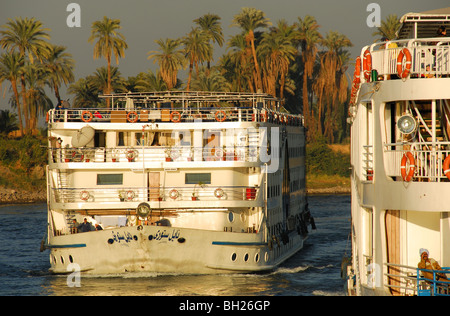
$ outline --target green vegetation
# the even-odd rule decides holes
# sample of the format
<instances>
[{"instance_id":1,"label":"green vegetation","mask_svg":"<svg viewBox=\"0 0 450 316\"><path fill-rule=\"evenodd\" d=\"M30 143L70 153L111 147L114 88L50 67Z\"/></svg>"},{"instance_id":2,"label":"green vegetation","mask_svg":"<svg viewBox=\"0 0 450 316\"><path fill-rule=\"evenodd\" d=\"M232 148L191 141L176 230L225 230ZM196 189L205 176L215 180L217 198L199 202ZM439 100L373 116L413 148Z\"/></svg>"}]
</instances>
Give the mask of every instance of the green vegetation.
<instances>
[{"instance_id":1,"label":"green vegetation","mask_svg":"<svg viewBox=\"0 0 450 316\"><path fill-rule=\"evenodd\" d=\"M38 137L26 136L19 139L0 138L0 186L13 189L34 190L40 190L45 188L45 167L47 160L46 142L44 138Z\"/></svg>"},{"instance_id":2,"label":"green vegetation","mask_svg":"<svg viewBox=\"0 0 450 316\"><path fill-rule=\"evenodd\" d=\"M320 189L336 187L349 188L350 184L350 154L344 152L332 150L323 137L320 137L314 142L307 145L306 150L306 171L307 189Z\"/></svg>"}]
</instances>

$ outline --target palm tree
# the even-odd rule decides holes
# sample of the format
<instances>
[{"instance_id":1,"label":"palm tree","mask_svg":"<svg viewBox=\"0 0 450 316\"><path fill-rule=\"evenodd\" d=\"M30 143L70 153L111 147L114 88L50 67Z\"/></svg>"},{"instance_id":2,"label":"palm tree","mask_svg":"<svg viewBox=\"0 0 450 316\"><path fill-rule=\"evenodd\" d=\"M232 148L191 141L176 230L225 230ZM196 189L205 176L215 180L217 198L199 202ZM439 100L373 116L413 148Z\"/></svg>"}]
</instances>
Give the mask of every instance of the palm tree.
<instances>
[{"instance_id":1,"label":"palm tree","mask_svg":"<svg viewBox=\"0 0 450 316\"><path fill-rule=\"evenodd\" d=\"M208 69L202 69L192 82L193 89L200 91L217 91L228 92L232 89L230 84L217 68L213 67L209 72Z\"/></svg>"},{"instance_id":2,"label":"palm tree","mask_svg":"<svg viewBox=\"0 0 450 316\"><path fill-rule=\"evenodd\" d=\"M344 35L334 31L330 31L320 43L328 49L321 55L321 66L319 75L315 85L316 90L318 94L318 130L320 134L325 134L332 143L333 139L333 132L334 116L337 111L338 107L347 96L347 87L344 82L345 72L347 65L343 63L349 59L341 57L346 55L345 47L349 47L353 45L349 39ZM324 107L328 105L326 109Z\"/></svg>"},{"instance_id":3,"label":"palm tree","mask_svg":"<svg viewBox=\"0 0 450 316\"><path fill-rule=\"evenodd\" d=\"M49 70L45 68L42 64L27 64L24 68L25 77L27 88L27 98L29 114L29 121L28 125L30 130L33 134L37 132L37 125L38 117L45 114L49 109L53 107L52 103L45 93L44 88L45 84L48 80Z\"/></svg>"},{"instance_id":4,"label":"palm tree","mask_svg":"<svg viewBox=\"0 0 450 316\"><path fill-rule=\"evenodd\" d=\"M77 108L81 108L96 107L100 101L98 97L99 92L92 82L90 82L89 77L85 78L81 78L77 81L71 84L68 89L68 93L75 95L72 106Z\"/></svg>"},{"instance_id":5,"label":"palm tree","mask_svg":"<svg viewBox=\"0 0 450 316\"><path fill-rule=\"evenodd\" d=\"M0 113L0 133L6 135L7 135L11 132L17 130L19 130L18 126L18 119L16 114L14 113L9 112L9 110L1 110Z\"/></svg>"},{"instance_id":6,"label":"palm tree","mask_svg":"<svg viewBox=\"0 0 450 316\"><path fill-rule=\"evenodd\" d=\"M178 47L182 44L180 40L175 40L167 38L166 40L160 39L155 41L160 47L161 51L149 51L148 54L149 54L148 59L154 59L154 63L158 62L160 70L159 72L161 76L166 83L169 90L174 88L177 83L177 76L178 70L184 68L185 63L185 59L183 51Z\"/></svg>"},{"instance_id":7,"label":"palm tree","mask_svg":"<svg viewBox=\"0 0 450 316\"><path fill-rule=\"evenodd\" d=\"M24 57L16 52L11 52L13 53L5 54L5 53L0 56L0 84L5 80L10 81L12 89L14 93L16 106L17 106L19 127L22 134L22 136L24 131L23 126L21 108L20 104L19 93L17 87L17 81L21 74L24 63Z\"/></svg>"},{"instance_id":8,"label":"palm tree","mask_svg":"<svg viewBox=\"0 0 450 316\"><path fill-rule=\"evenodd\" d=\"M49 70L49 75L48 84L54 92L57 99L57 103L60 104L61 100L59 88L63 82L66 85L74 81L74 76L73 71L74 65L74 61L71 54L65 52L66 47L62 46L54 45L50 45L49 53L44 62L45 67Z\"/></svg>"},{"instance_id":9,"label":"palm tree","mask_svg":"<svg viewBox=\"0 0 450 316\"><path fill-rule=\"evenodd\" d=\"M400 21L396 14L391 14L386 17L386 20L381 21L381 26L377 28L377 32L373 32L372 36L380 36L380 39L384 37L385 37L389 40L393 40L397 37L396 34L401 25Z\"/></svg>"},{"instance_id":10,"label":"palm tree","mask_svg":"<svg viewBox=\"0 0 450 316\"><path fill-rule=\"evenodd\" d=\"M291 41L288 40L282 33L272 32L268 33L264 33L260 45L259 49L261 57L261 60L264 60L263 69L265 74L264 78L265 88L266 86L265 92L270 94L276 97L276 82L279 76L280 78L280 98L283 98L284 83L289 67L290 62L295 59L294 58L296 50Z\"/></svg>"},{"instance_id":11,"label":"palm tree","mask_svg":"<svg viewBox=\"0 0 450 316\"><path fill-rule=\"evenodd\" d=\"M318 30L319 26L315 18L306 14L304 19L298 17L298 28L300 40L300 45L302 53L301 57L303 65L303 87L302 91L303 109L303 113L307 127L311 126L312 122L310 122L310 114L308 96L308 79L311 79L314 72L314 64L315 64L318 51L318 45L322 38Z\"/></svg>"},{"instance_id":12,"label":"palm tree","mask_svg":"<svg viewBox=\"0 0 450 316\"><path fill-rule=\"evenodd\" d=\"M208 36L212 41L216 43L222 48L224 41L224 37L223 33L222 28L219 22L221 18L215 14L208 13L199 18L194 20L195 23L199 25L199 26ZM207 61L207 68L209 72L210 67L210 63L212 59L212 53L211 56Z\"/></svg>"},{"instance_id":13,"label":"palm tree","mask_svg":"<svg viewBox=\"0 0 450 316\"><path fill-rule=\"evenodd\" d=\"M184 45L185 56L189 61L189 71L188 80L187 84L186 91L189 91L190 84L192 75L193 68L195 65L197 77L198 75L198 64L204 61L211 59L212 53L212 47L208 41L208 35L200 29L196 28L191 30L191 31L186 37L181 40Z\"/></svg>"},{"instance_id":14,"label":"palm tree","mask_svg":"<svg viewBox=\"0 0 450 316\"><path fill-rule=\"evenodd\" d=\"M256 88L262 91L262 84L260 68L258 63L255 46L255 37L254 30L261 27L266 27L271 24L268 18L266 18L264 12L260 10L252 8L246 8L244 7L239 14L235 15L233 21L234 25L241 27L244 31L246 35L246 40L251 47L253 58L254 65L256 73Z\"/></svg>"},{"instance_id":15,"label":"palm tree","mask_svg":"<svg viewBox=\"0 0 450 316\"><path fill-rule=\"evenodd\" d=\"M162 79L160 74L155 75L151 70L147 70L149 71L146 73L142 73L138 74L138 78L136 88L139 91L163 91L167 90L167 86L166 83Z\"/></svg>"},{"instance_id":16,"label":"palm tree","mask_svg":"<svg viewBox=\"0 0 450 316\"><path fill-rule=\"evenodd\" d=\"M115 92L126 92L124 85L124 81L118 68L119 67L112 67L109 71L105 67L101 67L96 69L94 75L88 77L91 84L100 92L104 94Z\"/></svg>"},{"instance_id":17,"label":"palm tree","mask_svg":"<svg viewBox=\"0 0 450 316\"><path fill-rule=\"evenodd\" d=\"M5 49L10 52L11 52L17 49L21 56L28 55L31 64L33 64L35 58L42 60L42 58L48 51L49 46L47 40L51 39L46 31L50 30L42 27L42 23L34 18L22 18L20 17L15 20L9 19L6 25L2 25L5 30L0 31L1 38L0 40L1 48Z\"/></svg>"},{"instance_id":18,"label":"palm tree","mask_svg":"<svg viewBox=\"0 0 450 316\"><path fill-rule=\"evenodd\" d=\"M231 37L228 43L228 47L232 50L228 53L227 58L222 58L222 67L224 67L224 61L232 65L231 67L227 67L229 72L233 78L233 81L235 81L236 91L249 91L254 92L254 89L251 80L252 69L251 64L252 55L250 50L247 48L245 38L243 34L238 34ZM245 87L245 81L247 84L247 90Z\"/></svg>"},{"instance_id":19,"label":"palm tree","mask_svg":"<svg viewBox=\"0 0 450 316\"><path fill-rule=\"evenodd\" d=\"M50 29L43 28L41 22L32 18L22 18L20 17L15 20L9 19L6 25L2 25L5 30L0 31L1 38L0 41L1 48L7 50L10 54L17 49L20 56L24 57L28 56L30 63L33 64L35 56L40 61L48 52L48 42L49 36L47 32ZM29 125L28 112L27 95L25 77L24 73L22 71L20 78L24 117L25 117L25 131L27 134L30 130Z\"/></svg>"},{"instance_id":20,"label":"palm tree","mask_svg":"<svg viewBox=\"0 0 450 316\"><path fill-rule=\"evenodd\" d=\"M119 19L110 19L105 16L102 21L93 22L92 26L91 35L88 41L92 43L97 40L94 47L94 59L101 57L107 58L107 87L104 93L111 93L111 60L113 53L117 64L119 64L119 57L125 57L124 50L128 48L125 38L122 34L118 32L121 28ZM108 98L107 100L107 106L110 106Z\"/></svg>"}]
</instances>

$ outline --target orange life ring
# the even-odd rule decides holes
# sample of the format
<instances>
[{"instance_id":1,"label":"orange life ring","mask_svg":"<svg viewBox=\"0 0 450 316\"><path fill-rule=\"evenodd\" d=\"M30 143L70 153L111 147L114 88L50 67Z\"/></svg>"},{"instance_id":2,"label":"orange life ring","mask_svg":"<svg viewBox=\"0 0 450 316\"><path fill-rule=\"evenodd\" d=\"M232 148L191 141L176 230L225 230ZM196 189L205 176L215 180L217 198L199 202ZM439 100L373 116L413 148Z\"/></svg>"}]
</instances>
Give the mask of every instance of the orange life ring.
<instances>
[{"instance_id":1,"label":"orange life ring","mask_svg":"<svg viewBox=\"0 0 450 316\"><path fill-rule=\"evenodd\" d=\"M174 111L172 112L171 112L170 116L170 120L175 123L177 123L181 121L181 115L178 111Z\"/></svg>"},{"instance_id":2,"label":"orange life ring","mask_svg":"<svg viewBox=\"0 0 450 316\"><path fill-rule=\"evenodd\" d=\"M218 122L222 122L226 120L226 113L224 111L220 110L219 110L215 112L215 117ZM220 114L221 116L221 117L219 116Z\"/></svg>"},{"instance_id":3,"label":"orange life ring","mask_svg":"<svg viewBox=\"0 0 450 316\"><path fill-rule=\"evenodd\" d=\"M138 118L138 114L134 111L132 111L127 114L127 118L128 122L133 123L137 122Z\"/></svg>"},{"instance_id":4,"label":"orange life ring","mask_svg":"<svg viewBox=\"0 0 450 316\"><path fill-rule=\"evenodd\" d=\"M360 82L361 64L361 59L359 55L356 59L355 69L354 74L354 81L352 81L356 84L359 84Z\"/></svg>"},{"instance_id":5,"label":"orange life ring","mask_svg":"<svg viewBox=\"0 0 450 316\"><path fill-rule=\"evenodd\" d=\"M80 199L84 201L87 201L89 199L90 195L88 191L81 191L80 194Z\"/></svg>"},{"instance_id":6,"label":"orange life ring","mask_svg":"<svg viewBox=\"0 0 450 316\"><path fill-rule=\"evenodd\" d=\"M399 77L403 79L408 77L412 64L412 57L410 52L407 48L403 48L400 52L397 59L397 72L399 76ZM403 58L406 58L405 67L403 67Z\"/></svg>"},{"instance_id":7,"label":"orange life ring","mask_svg":"<svg viewBox=\"0 0 450 316\"><path fill-rule=\"evenodd\" d=\"M363 59L363 70L366 81L369 81L372 69L372 58L369 49L368 49L364 52Z\"/></svg>"},{"instance_id":8,"label":"orange life ring","mask_svg":"<svg viewBox=\"0 0 450 316\"><path fill-rule=\"evenodd\" d=\"M93 116L91 112L89 111L83 111L81 115L81 118L83 122L90 122L92 120ZM88 118L85 118L85 115L88 115Z\"/></svg>"},{"instance_id":9,"label":"orange life ring","mask_svg":"<svg viewBox=\"0 0 450 316\"><path fill-rule=\"evenodd\" d=\"M415 160L411 152L407 152L407 153L403 155L401 162L401 173L403 180L407 182L411 181L412 177L413 177L415 169ZM407 160L409 163L409 171L407 175L406 173L406 166Z\"/></svg>"},{"instance_id":10,"label":"orange life ring","mask_svg":"<svg viewBox=\"0 0 450 316\"><path fill-rule=\"evenodd\" d=\"M445 175L446 175L449 180L450 180L450 154L449 157L448 155L444 161L443 166L443 171Z\"/></svg>"},{"instance_id":11,"label":"orange life ring","mask_svg":"<svg viewBox=\"0 0 450 316\"><path fill-rule=\"evenodd\" d=\"M49 112L47 112L46 115L46 123L50 122L49 121Z\"/></svg>"}]
</instances>

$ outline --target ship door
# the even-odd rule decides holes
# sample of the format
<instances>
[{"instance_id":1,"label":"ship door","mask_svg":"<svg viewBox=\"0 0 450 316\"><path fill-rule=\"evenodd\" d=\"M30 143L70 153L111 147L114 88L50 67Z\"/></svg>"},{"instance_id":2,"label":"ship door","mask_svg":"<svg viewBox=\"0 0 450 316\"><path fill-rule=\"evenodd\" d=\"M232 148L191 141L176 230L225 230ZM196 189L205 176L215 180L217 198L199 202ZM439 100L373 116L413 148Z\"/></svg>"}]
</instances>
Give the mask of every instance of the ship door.
<instances>
[{"instance_id":1,"label":"ship door","mask_svg":"<svg viewBox=\"0 0 450 316\"><path fill-rule=\"evenodd\" d=\"M385 216L386 237L387 251L388 276L388 284L392 286L390 289L392 295L400 295L399 286L401 285L400 280L398 276L400 275L400 270L398 266L401 262L400 261L400 210L387 210Z\"/></svg>"},{"instance_id":2,"label":"ship door","mask_svg":"<svg viewBox=\"0 0 450 316\"><path fill-rule=\"evenodd\" d=\"M149 190L148 192L149 196L149 200L152 201L158 201L160 196L160 172L149 172L148 176L149 186L148 184Z\"/></svg>"}]
</instances>

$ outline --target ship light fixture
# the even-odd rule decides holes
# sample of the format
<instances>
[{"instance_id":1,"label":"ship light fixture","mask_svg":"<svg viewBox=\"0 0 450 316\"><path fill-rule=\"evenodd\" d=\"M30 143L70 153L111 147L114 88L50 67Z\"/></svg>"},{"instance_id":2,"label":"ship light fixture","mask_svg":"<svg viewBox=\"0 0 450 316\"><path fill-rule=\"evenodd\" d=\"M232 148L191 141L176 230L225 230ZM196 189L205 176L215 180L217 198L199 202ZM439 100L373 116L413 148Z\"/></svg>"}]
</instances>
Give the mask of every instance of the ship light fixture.
<instances>
[{"instance_id":1,"label":"ship light fixture","mask_svg":"<svg viewBox=\"0 0 450 316\"><path fill-rule=\"evenodd\" d=\"M397 125L398 128L401 132L402 133L406 135L412 134L416 130L417 126L417 124L414 118L410 115L404 115L398 120Z\"/></svg>"}]
</instances>

